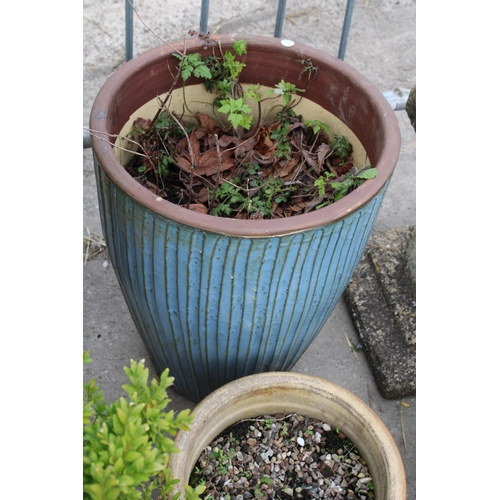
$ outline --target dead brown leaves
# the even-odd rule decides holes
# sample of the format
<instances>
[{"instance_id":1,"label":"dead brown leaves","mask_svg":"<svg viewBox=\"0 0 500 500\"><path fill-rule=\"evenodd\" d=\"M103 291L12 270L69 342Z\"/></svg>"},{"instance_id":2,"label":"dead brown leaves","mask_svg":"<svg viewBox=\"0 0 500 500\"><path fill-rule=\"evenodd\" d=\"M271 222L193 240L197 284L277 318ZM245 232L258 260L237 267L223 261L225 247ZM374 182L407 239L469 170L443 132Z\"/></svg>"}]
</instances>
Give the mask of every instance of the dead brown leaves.
<instances>
[{"instance_id":1,"label":"dead brown leaves","mask_svg":"<svg viewBox=\"0 0 500 500\"><path fill-rule=\"evenodd\" d=\"M203 113L196 113L197 126L190 127L179 120L181 128L177 127L176 136L172 132L175 127L151 128L143 139L142 146L146 156L139 158L127 167L128 172L139 182L157 195L197 212L246 219L290 217L311 210L322 200L314 183L324 171L334 172L337 167L347 172L352 166L352 158L340 165L333 155L328 135L321 131L316 133L302 122L301 117L290 115L248 131L223 126L211 117ZM166 162L168 158L168 169L161 166Z\"/></svg>"}]
</instances>

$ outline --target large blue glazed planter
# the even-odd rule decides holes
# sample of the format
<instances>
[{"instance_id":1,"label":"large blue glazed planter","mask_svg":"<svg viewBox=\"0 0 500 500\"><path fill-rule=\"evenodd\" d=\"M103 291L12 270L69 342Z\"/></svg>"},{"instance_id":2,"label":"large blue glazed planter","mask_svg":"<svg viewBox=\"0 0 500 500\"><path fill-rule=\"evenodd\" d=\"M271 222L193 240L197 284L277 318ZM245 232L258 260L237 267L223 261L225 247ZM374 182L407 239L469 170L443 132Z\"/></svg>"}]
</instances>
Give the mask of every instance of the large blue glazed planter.
<instances>
[{"instance_id":1,"label":"large blue glazed planter","mask_svg":"<svg viewBox=\"0 0 500 500\"><path fill-rule=\"evenodd\" d=\"M359 154L379 170L379 176L362 184L358 189L332 205L304 215L275 220L234 220L197 213L159 198L138 183L125 171L111 145L137 110L171 88L178 62L172 55L175 50L205 53L208 42L197 39L176 42L150 51L124 65L113 74L100 91L93 106L90 123L102 227L113 266L133 319L157 371L170 368L177 392L197 402L227 382L255 373L290 370L321 330L349 281L362 255L399 155L400 135L396 116L382 94L364 77L337 58L300 44L282 44L279 39L245 35L248 52L240 83L261 83L271 88L282 79L302 87L300 60L311 59L319 69L317 78L309 82L304 97L333 115L340 133L348 134ZM224 51L240 36L221 35L215 41Z\"/></svg>"}]
</instances>

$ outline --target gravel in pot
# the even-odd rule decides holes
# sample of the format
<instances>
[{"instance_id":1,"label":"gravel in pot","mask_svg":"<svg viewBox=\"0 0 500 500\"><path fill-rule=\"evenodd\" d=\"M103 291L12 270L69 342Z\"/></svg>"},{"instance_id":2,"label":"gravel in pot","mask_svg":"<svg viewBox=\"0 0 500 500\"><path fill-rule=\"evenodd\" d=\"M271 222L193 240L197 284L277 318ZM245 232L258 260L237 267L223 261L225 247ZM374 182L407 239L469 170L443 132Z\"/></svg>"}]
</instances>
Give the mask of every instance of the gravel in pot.
<instances>
[{"instance_id":1,"label":"gravel in pot","mask_svg":"<svg viewBox=\"0 0 500 500\"><path fill-rule=\"evenodd\" d=\"M216 500L277 499L308 499L327 498L337 500L359 500L374 499L373 482L366 463L354 444L338 429L332 429L330 425L319 420L292 413L288 414L263 415L256 418L242 420L227 429L211 442L202 452L191 475L190 484L194 487L201 483L207 486L203 498Z\"/></svg>"}]
</instances>

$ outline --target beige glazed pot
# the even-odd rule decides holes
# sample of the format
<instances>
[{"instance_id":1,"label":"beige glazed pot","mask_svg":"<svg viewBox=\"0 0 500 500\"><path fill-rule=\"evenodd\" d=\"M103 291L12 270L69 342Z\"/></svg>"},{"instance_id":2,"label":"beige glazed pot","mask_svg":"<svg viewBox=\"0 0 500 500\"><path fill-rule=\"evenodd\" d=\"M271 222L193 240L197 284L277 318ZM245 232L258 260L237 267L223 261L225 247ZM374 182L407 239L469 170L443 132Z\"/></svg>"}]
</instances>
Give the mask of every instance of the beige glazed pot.
<instances>
[{"instance_id":1,"label":"beige glazed pot","mask_svg":"<svg viewBox=\"0 0 500 500\"><path fill-rule=\"evenodd\" d=\"M175 446L182 451L172 454L170 462L173 476L180 479L175 491L181 493L180 499L184 498L183 484L188 484L191 473L203 449L224 430L242 419L257 417L264 414L294 413L322 420L334 428L338 427L357 447L367 463L374 483L376 500L406 500L406 479L401 456L392 436L387 428L375 412L358 397L335 383L316 377L290 372L270 372L244 377L227 384L212 393L200 402L193 410L195 420L190 432L180 431L175 440Z\"/></svg>"}]
</instances>

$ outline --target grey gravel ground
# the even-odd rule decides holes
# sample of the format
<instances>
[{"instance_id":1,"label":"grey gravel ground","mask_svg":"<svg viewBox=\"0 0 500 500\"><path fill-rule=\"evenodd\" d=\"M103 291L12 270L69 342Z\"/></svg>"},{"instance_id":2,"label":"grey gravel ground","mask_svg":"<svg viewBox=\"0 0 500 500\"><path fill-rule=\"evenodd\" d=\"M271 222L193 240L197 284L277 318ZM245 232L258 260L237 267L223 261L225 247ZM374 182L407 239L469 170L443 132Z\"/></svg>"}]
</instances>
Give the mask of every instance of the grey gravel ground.
<instances>
[{"instance_id":1,"label":"grey gravel ground","mask_svg":"<svg viewBox=\"0 0 500 500\"><path fill-rule=\"evenodd\" d=\"M352 352L346 339L356 345L359 340L347 307L341 299L319 335L295 366L294 371L320 376L344 386L369 404L387 425L400 449L407 476L409 500L416 499L416 397L407 397L404 401L384 399L380 394L362 351ZM87 261L83 268L83 349L90 349L94 362L84 368L84 378L96 377L106 397L111 400L122 394L121 385L127 381L122 368L132 359L144 359L152 371L152 365L131 319L105 250ZM415 0L357 0L354 10L345 61L364 74L383 92L397 87L409 89L416 83ZM125 56L124 0L83 0L83 125L88 125L91 106L99 89L116 68L123 64ZM282 36L337 55L341 34L346 2L338 0L288 0ZM416 224L415 178L415 133L404 111L396 111L403 139L400 159L377 220L375 228L381 231ZM241 33L273 34L278 1L255 0L249 3L226 0L212 1L210 5L209 31L223 33L237 31ZM161 38L168 41L184 36L189 29L196 29L199 23L201 2L193 0L135 0L134 5L146 25ZM99 217L91 151L83 149L83 235L102 235ZM139 54L162 43L135 17L134 53ZM173 410L192 407L194 403L171 392Z\"/></svg>"}]
</instances>

